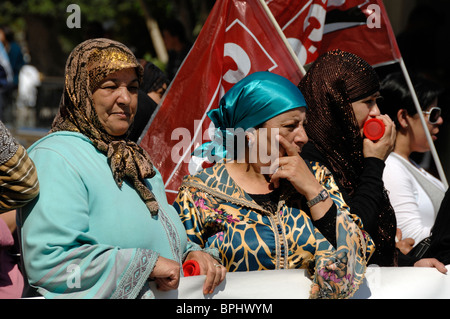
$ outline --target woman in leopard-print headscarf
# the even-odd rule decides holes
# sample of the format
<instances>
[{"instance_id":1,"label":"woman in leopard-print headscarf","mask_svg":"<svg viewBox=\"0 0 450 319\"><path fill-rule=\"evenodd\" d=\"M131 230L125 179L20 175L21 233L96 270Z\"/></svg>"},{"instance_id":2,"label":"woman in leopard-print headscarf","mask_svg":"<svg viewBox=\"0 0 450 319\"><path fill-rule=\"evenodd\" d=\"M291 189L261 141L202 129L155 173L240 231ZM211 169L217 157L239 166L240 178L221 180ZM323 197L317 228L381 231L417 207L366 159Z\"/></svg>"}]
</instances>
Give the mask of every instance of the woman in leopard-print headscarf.
<instances>
[{"instance_id":1,"label":"woman in leopard-print headscarf","mask_svg":"<svg viewBox=\"0 0 450 319\"><path fill-rule=\"evenodd\" d=\"M64 91L50 134L38 141L28 151L36 166L42 190L37 201L25 208L21 216L24 262L29 281L45 298L127 298L152 297L153 293L148 284L149 278L155 279L158 287L165 290L176 289L179 281L181 263L186 259L196 259L200 264L202 274L207 274L204 289L209 292L225 277L225 270L213 257L188 241L183 227L173 207L167 203L162 178L151 162L148 154L139 146L126 137L136 113L138 91L142 76L142 68L130 50L121 43L106 39L92 39L82 43L74 49L67 60Z\"/></svg>"}]
</instances>

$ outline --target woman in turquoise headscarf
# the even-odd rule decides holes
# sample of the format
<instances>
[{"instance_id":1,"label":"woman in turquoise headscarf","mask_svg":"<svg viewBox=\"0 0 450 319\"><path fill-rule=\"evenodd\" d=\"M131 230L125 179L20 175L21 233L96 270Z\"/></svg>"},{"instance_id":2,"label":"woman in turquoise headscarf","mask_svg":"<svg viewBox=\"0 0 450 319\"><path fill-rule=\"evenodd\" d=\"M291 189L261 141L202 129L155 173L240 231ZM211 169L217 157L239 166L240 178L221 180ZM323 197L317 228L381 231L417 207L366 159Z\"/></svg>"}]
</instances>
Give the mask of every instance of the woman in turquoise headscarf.
<instances>
[{"instance_id":1,"label":"woman in turquoise headscarf","mask_svg":"<svg viewBox=\"0 0 450 319\"><path fill-rule=\"evenodd\" d=\"M357 289L363 277L367 261L374 249L372 241L362 228L358 217L350 214L329 171L322 171L319 183L299 154L308 140L305 130L307 106L302 94L295 85L281 76L267 72L255 72L233 86L222 98L218 109L211 110L208 114L217 130L212 142L202 145L201 152L217 162L213 166L205 169L192 176L185 177L174 205L179 213L190 240L204 247L213 247L219 250L222 263L230 272L278 269L307 268L313 279L311 298L345 298L351 296Z\"/></svg>"}]
</instances>

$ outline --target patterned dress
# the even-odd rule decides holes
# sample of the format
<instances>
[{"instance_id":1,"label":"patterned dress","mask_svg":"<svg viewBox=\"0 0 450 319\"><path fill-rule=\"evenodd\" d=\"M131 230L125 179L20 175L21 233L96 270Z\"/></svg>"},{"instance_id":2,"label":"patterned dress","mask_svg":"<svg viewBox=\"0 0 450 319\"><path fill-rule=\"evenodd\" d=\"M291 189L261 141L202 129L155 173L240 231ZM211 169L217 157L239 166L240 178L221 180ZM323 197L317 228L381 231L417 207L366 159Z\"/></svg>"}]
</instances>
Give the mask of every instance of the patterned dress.
<instances>
[{"instance_id":1,"label":"patterned dress","mask_svg":"<svg viewBox=\"0 0 450 319\"><path fill-rule=\"evenodd\" d=\"M367 233L363 230L358 218L350 214L346 205L343 201L329 172L316 172L316 177L321 178L323 184L336 204L336 247L333 246L319 230L308 214L302 208L301 197L289 183L282 186L276 212L272 213L255 202L252 197L236 184L228 174L224 164L217 164L192 176L187 176L182 183L178 196L174 204L187 231L189 239L203 247L213 247L219 250L223 265L230 271L245 271L304 268L309 270L313 277L313 287L310 297L319 298L342 298L351 296L357 288L362 280L367 262L374 250L373 244Z\"/></svg>"}]
</instances>

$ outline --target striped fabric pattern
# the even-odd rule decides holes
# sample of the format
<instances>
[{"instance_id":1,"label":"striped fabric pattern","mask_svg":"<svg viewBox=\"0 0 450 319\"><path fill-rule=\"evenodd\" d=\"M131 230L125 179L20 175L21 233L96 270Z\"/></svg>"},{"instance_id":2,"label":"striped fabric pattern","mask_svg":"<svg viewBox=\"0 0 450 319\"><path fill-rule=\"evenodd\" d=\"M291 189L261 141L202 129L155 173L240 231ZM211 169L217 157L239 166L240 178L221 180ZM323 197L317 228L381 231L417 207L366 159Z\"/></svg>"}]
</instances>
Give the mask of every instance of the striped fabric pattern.
<instances>
[{"instance_id":1,"label":"striped fabric pattern","mask_svg":"<svg viewBox=\"0 0 450 319\"><path fill-rule=\"evenodd\" d=\"M17 152L5 162L0 164L0 213L15 209L23 206L39 194L39 186L36 169L33 162L28 156L24 147L18 144Z\"/></svg>"}]
</instances>

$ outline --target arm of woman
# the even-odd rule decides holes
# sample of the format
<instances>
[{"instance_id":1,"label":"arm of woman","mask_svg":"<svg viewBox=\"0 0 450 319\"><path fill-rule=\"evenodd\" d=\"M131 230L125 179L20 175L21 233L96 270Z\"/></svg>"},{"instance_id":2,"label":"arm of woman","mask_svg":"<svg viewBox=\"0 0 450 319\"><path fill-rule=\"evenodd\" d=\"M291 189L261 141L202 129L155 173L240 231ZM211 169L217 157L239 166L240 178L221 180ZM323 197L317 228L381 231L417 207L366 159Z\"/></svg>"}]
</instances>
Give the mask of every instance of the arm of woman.
<instances>
[{"instance_id":1,"label":"arm of woman","mask_svg":"<svg viewBox=\"0 0 450 319\"><path fill-rule=\"evenodd\" d=\"M188 188L182 186L175 201L173 205L175 209L179 215L182 222L186 230L189 241L196 244L202 248L204 248L207 240L204 236L204 231L203 226L204 224L203 217L197 206L203 204L204 200L200 198L195 201L193 198L194 195L190 192Z\"/></svg>"},{"instance_id":2,"label":"arm of woman","mask_svg":"<svg viewBox=\"0 0 450 319\"><path fill-rule=\"evenodd\" d=\"M159 258L159 253L148 249L134 248L122 249L118 247L100 243L90 229L90 215L88 198L94 194L89 194L79 174L72 164L65 158L55 151L41 148L32 152L41 183L41 191L38 198L23 208L20 221L24 263L30 284L38 288L39 292L47 298L136 298L151 274Z\"/></svg>"},{"instance_id":3,"label":"arm of woman","mask_svg":"<svg viewBox=\"0 0 450 319\"><path fill-rule=\"evenodd\" d=\"M324 189L314 176L304 160L300 156L296 147L290 143L282 136L278 135L280 146L284 148L286 152L286 156L281 157L272 163L272 171L276 171L271 177L271 181L275 188L279 188L279 179L285 179L289 181L299 193L305 196L306 200L309 201L316 197ZM333 202L329 196L327 198L310 207L311 218L314 221L318 220L326 215L333 203Z\"/></svg>"},{"instance_id":4,"label":"arm of woman","mask_svg":"<svg viewBox=\"0 0 450 319\"><path fill-rule=\"evenodd\" d=\"M204 225L203 216L197 206L205 203L199 198L193 199L194 195L186 188L182 187L174 203L174 206L178 213L187 231L189 241L188 244L187 254L185 254L185 260L194 260L198 262L200 267L200 275L206 275L205 282L203 288L203 293L207 294L213 292L215 288L225 279L226 273L226 268L221 265L218 250L211 248L203 248L207 240L208 239L203 237L205 236L202 225Z\"/></svg>"},{"instance_id":5,"label":"arm of woman","mask_svg":"<svg viewBox=\"0 0 450 319\"><path fill-rule=\"evenodd\" d=\"M380 159L371 157L364 159L364 168L359 180L359 185L351 197L347 199L352 212L360 217L366 230L370 233L375 230L378 224L378 217L380 209L378 204L383 201L384 184L382 179L385 163Z\"/></svg>"},{"instance_id":6,"label":"arm of woman","mask_svg":"<svg viewBox=\"0 0 450 319\"><path fill-rule=\"evenodd\" d=\"M337 209L335 219L335 242L333 250L319 249L316 253L316 262L314 282L312 293L313 297L347 297L352 295L363 279L366 266L373 253L375 250L375 246L370 236L363 228L360 218L356 215L350 212L349 206L345 202L333 177L330 171L325 167L316 162L313 162L312 168L316 178L327 190ZM348 285L343 281L335 280L331 278L349 278L351 279ZM320 239L320 234L315 235ZM319 227L317 228L322 233Z\"/></svg>"},{"instance_id":7,"label":"arm of woman","mask_svg":"<svg viewBox=\"0 0 450 319\"><path fill-rule=\"evenodd\" d=\"M338 210L345 211L348 215L350 220L351 220L356 224L363 234L363 238L366 242L367 247L366 254L367 261L373 253L375 249L373 245L371 237L367 234L369 233L366 228L360 217L355 212L352 207L351 209L345 200L343 195L340 190L332 174L328 168L318 162L311 162L312 169L315 177L319 182L328 192L332 200L336 206Z\"/></svg>"},{"instance_id":8,"label":"arm of woman","mask_svg":"<svg viewBox=\"0 0 450 319\"><path fill-rule=\"evenodd\" d=\"M0 212L5 212L12 209L18 208L23 206L37 196L39 192L39 185L36 171L34 165L23 146L17 145L17 150L12 154L7 153L12 149L7 145L0 145L2 152L0 155L1 189L0 204ZM1 130L1 125L0 128L0 133L4 134Z\"/></svg>"}]
</instances>

